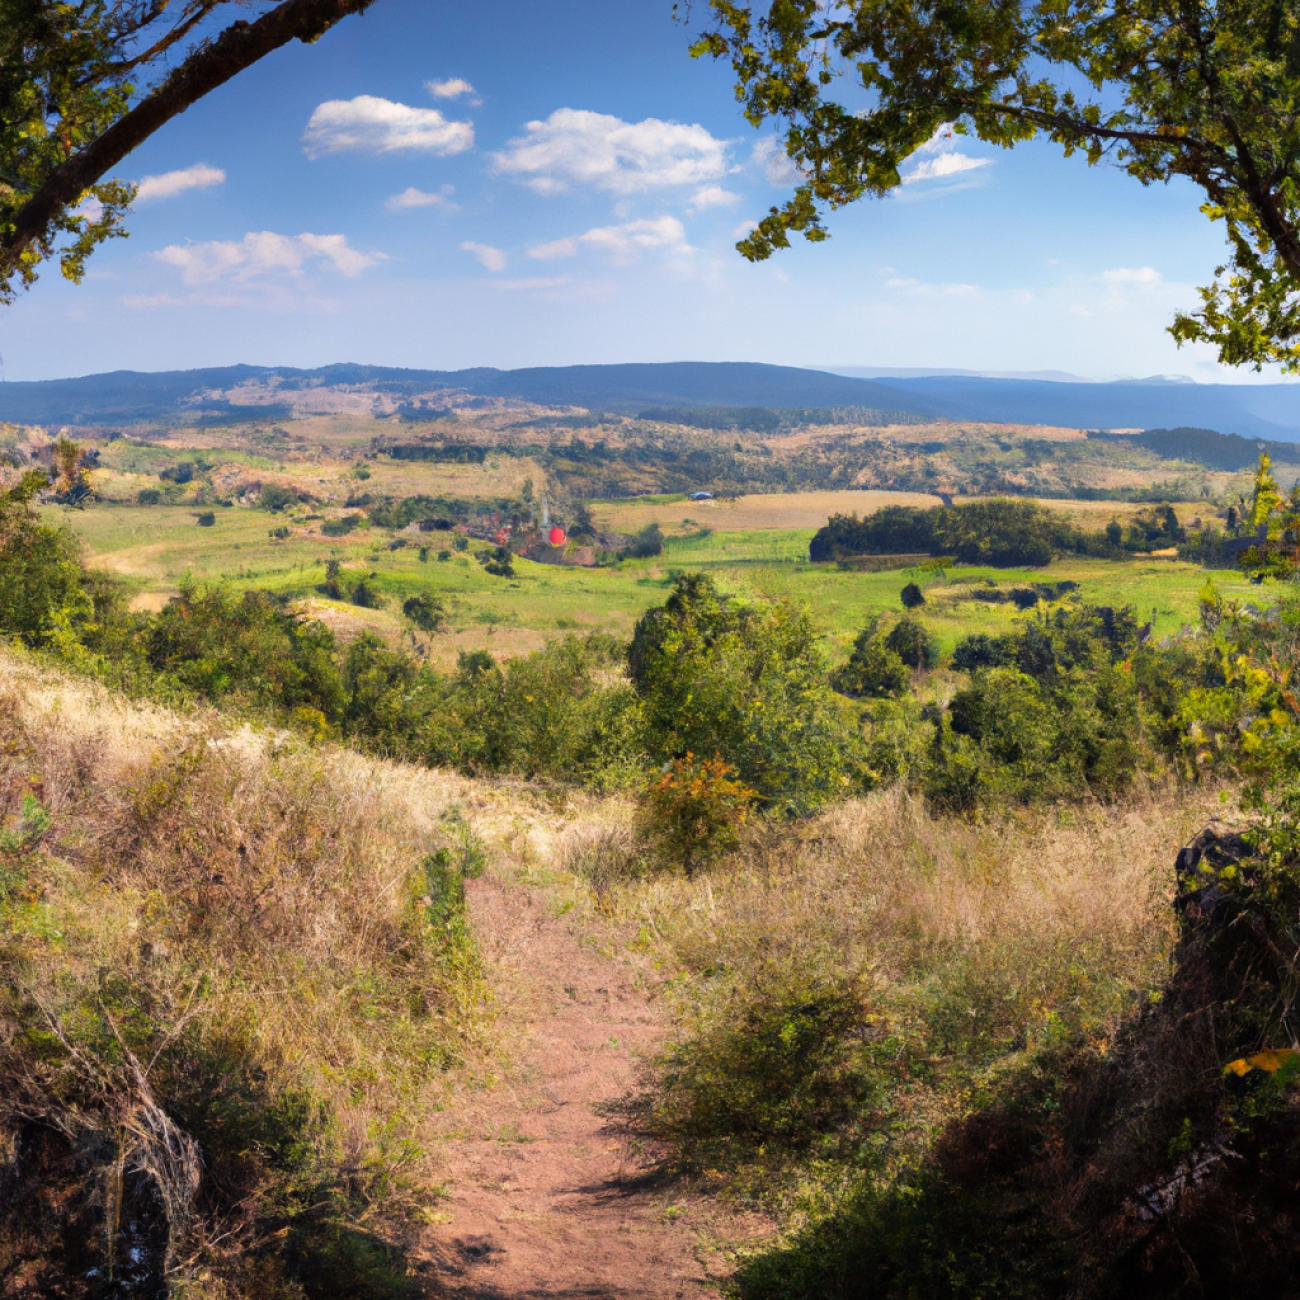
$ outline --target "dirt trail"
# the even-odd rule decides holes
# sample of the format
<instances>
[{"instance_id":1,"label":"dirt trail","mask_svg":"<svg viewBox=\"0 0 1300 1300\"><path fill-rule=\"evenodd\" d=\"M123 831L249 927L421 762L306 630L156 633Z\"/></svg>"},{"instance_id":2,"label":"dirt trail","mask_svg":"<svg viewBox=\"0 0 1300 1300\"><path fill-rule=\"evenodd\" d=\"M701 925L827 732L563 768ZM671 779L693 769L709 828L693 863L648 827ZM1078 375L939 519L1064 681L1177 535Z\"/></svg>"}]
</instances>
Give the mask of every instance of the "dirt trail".
<instances>
[{"instance_id":1,"label":"dirt trail","mask_svg":"<svg viewBox=\"0 0 1300 1300\"><path fill-rule=\"evenodd\" d=\"M718 1294L710 1283L729 1271L713 1235L722 1230L730 1241L762 1228L722 1214L714 1201L640 1180L644 1167L619 1139L609 1134L595 1106L622 1095L634 1082L636 1058L664 1033L654 1003L639 986L635 970L583 941L577 926L547 910L553 896L546 891L484 878L469 885L469 910L502 1003L502 1028L516 1065L499 1085L456 1104L441 1151L449 1189L448 1222L430 1230L426 1241L445 1295L486 1300L589 1298L700 1300Z\"/></svg>"}]
</instances>

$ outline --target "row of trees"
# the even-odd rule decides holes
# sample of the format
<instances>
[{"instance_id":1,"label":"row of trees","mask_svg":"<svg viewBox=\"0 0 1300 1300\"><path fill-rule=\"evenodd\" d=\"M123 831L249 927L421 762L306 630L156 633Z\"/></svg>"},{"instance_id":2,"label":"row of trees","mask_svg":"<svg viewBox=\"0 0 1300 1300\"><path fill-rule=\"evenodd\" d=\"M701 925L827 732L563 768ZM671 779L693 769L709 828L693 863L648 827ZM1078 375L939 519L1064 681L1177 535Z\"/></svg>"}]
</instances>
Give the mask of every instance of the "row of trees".
<instances>
[{"instance_id":1,"label":"row of trees","mask_svg":"<svg viewBox=\"0 0 1300 1300\"><path fill-rule=\"evenodd\" d=\"M1126 528L1113 520L1101 532L1078 529L1059 513L1030 501L1003 498L935 507L887 506L860 520L856 515L835 515L813 536L808 553L813 562L867 555L922 554L953 557L963 563L1009 567L1046 565L1056 556L1067 554L1114 557L1133 552L1148 552L1174 546L1187 539L1172 507L1164 504L1139 512Z\"/></svg>"}]
</instances>

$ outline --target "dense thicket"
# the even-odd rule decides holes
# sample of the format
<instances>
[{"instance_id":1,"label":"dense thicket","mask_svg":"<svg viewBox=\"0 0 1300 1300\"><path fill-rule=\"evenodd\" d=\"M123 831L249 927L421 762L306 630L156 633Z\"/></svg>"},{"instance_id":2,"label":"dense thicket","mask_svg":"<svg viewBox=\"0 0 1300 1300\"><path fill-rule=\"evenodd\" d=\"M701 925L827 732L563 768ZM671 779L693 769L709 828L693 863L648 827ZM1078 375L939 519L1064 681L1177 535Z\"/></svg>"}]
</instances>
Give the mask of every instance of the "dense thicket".
<instances>
[{"instance_id":1,"label":"dense thicket","mask_svg":"<svg viewBox=\"0 0 1300 1300\"><path fill-rule=\"evenodd\" d=\"M809 559L819 562L861 555L916 554L953 557L963 563L1009 567L1046 565L1053 557L1065 554L1105 556L1167 548L1186 540L1173 509L1165 504L1139 513L1125 529L1116 522L1101 531L1081 530L1057 513L1034 502L1010 499L996 499L930 508L887 506L860 520L856 515L835 515L812 537Z\"/></svg>"}]
</instances>

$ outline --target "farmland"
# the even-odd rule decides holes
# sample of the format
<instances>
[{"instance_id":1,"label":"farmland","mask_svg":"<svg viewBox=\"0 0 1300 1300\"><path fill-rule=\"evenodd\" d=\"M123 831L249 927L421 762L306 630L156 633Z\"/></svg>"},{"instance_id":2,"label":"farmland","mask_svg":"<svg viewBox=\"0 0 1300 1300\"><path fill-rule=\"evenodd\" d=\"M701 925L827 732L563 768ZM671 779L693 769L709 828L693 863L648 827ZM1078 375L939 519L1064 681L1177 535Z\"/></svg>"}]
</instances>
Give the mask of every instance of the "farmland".
<instances>
[{"instance_id":1,"label":"farmland","mask_svg":"<svg viewBox=\"0 0 1300 1300\"><path fill-rule=\"evenodd\" d=\"M294 520L285 539L269 536L277 518L255 509L216 509L213 527L197 527L194 507L99 505L80 512L45 508L64 517L82 539L93 563L130 581L137 608L156 609L177 591L184 578L266 589L301 599L312 613L345 637L368 627L396 640L403 626L399 607L407 597L424 592L445 603L450 629L422 640L435 662L451 663L461 651L485 648L500 658L525 653L565 630L603 630L625 637L644 609L661 602L674 572L708 571L724 589L742 595L785 598L807 605L837 656L871 615L898 609L898 591L918 576L928 598L922 614L946 651L967 633L1003 631L1020 612L1015 605L971 598L989 583L1005 590L1045 582L1077 581L1081 598L1101 604L1134 605L1144 622L1154 616L1157 636L1195 620L1205 571L1167 557L1142 557L1124 561L1067 559L1037 571L958 566L944 573L856 572L807 563L807 545L814 531L832 512L934 501L917 494L869 492L814 492L741 497L733 502L698 502L662 497L592 504L598 522L624 532L658 521L666 534L662 555L600 568L569 568L516 558L514 578L491 577L468 553L430 551L422 562L418 543L430 540L366 527L334 539ZM374 579L368 584L387 600L378 610L326 599L319 591L329 560ZM1137 507L1100 502L1049 502L1094 527L1133 514ZM1219 573L1215 580L1226 597L1247 599L1252 588L1235 573Z\"/></svg>"}]
</instances>

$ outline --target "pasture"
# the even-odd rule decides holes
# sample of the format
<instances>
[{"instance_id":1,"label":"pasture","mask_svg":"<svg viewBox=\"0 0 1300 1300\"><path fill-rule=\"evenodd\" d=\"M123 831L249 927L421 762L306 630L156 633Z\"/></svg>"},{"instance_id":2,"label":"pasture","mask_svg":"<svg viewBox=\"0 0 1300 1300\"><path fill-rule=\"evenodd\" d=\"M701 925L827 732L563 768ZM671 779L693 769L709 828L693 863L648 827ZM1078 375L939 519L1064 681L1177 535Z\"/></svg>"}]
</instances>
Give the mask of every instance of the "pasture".
<instances>
[{"instance_id":1,"label":"pasture","mask_svg":"<svg viewBox=\"0 0 1300 1300\"><path fill-rule=\"evenodd\" d=\"M448 629L420 639L436 662L450 663L464 650L486 649L503 658L526 652L565 631L603 630L626 637L641 612L663 600L676 572L708 571L722 588L743 597L787 598L807 605L826 634L830 656L840 658L866 619L899 610L899 592L907 581L919 581L927 600L919 612L946 652L969 632L1001 632L1023 613L1012 603L993 603L972 596L992 582L1002 591L1047 582L1077 581L1082 599L1101 604L1135 606L1142 622L1153 619L1157 637L1196 621L1206 571L1170 558L1145 556L1123 561L1066 559L1039 570L959 566L945 573L897 570L858 572L807 562L807 548L814 531L832 513L930 501L919 494L859 492L773 494L713 503L657 498L594 504L593 511L604 526L629 531L655 520L666 530L663 555L594 569L542 565L516 557L514 578L489 576L469 552L451 552L446 534L398 534L365 528L335 539L320 535L319 525L243 508L215 509L215 524L201 528L195 506L102 506L59 512L83 541L92 562L130 581L137 609L158 609L186 579L266 589L299 599L344 638L369 628L393 640L403 634L402 600L422 592L442 600L448 614ZM320 591L330 559L369 582L386 600L380 609L363 609L326 598ZM1112 503L1047 502L1099 527L1113 515L1123 519L1136 508ZM1215 572L1214 580L1227 599L1249 600L1256 589L1235 572ZM275 540L270 531L288 526L289 537ZM428 559L419 559L419 547L429 543Z\"/></svg>"}]
</instances>

